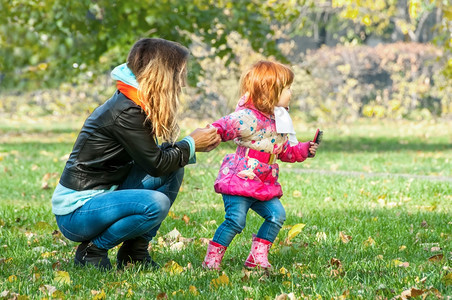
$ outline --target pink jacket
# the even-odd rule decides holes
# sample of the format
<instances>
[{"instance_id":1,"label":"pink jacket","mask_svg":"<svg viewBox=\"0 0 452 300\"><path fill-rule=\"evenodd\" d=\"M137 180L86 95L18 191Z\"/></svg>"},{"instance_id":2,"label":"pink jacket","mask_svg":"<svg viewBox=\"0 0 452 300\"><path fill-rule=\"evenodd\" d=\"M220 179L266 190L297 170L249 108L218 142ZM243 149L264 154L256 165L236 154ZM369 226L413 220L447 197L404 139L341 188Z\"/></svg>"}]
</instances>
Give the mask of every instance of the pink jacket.
<instances>
[{"instance_id":1,"label":"pink jacket","mask_svg":"<svg viewBox=\"0 0 452 300\"><path fill-rule=\"evenodd\" d=\"M254 198L262 201L266 201L276 197L280 198L283 193L280 185L277 181L279 172L278 164L267 160L270 153L283 162L302 162L308 157L309 142L299 143L294 146L290 146L287 135L276 132L274 116L268 116L251 107L238 107L235 112L220 119L212 124L220 135L223 141L234 140L238 147L235 153L227 154L224 158L214 185L215 191L222 194L237 195ZM247 155L247 148L251 149L252 155Z\"/></svg>"}]
</instances>

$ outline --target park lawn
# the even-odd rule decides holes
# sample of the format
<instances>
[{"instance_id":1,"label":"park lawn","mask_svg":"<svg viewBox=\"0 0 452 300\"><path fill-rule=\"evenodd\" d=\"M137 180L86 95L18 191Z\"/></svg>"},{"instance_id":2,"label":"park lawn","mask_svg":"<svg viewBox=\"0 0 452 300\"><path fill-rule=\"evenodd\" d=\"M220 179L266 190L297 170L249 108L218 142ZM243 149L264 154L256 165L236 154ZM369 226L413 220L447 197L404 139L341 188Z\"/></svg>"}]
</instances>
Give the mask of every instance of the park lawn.
<instances>
[{"instance_id":1,"label":"park lawn","mask_svg":"<svg viewBox=\"0 0 452 300\"><path fill-rule=\"evenodd\" d=\"M434 298L452 296L452 130L447 122L363 121L346 125L323 125L324 138L315 158L300 164L280 163L280 179L285 195L281 198L287 213L287 220L271 250L269 259L273 266L271 271L247 270L242 267L249 250L252 233L257 232L262 220L253 212L249 213L245 230L235 238L224 256L222 272L206 271L200 267L205 254L206 244L224 218L221 196L215 193L212 186L223 155L234 150L232 143L225 143L212 152L197 154L197 164L188 166L180 194L151 245L153 258L163 267L158 270L143 270L135 266L123 271L101 272L91 268L80 269L73 266L72 260L77 244L66 239L59 232L51 211L50 198L81 124L80 120L45 120L22 122L0 121L0 298L27 297L31 299L52 298L110 299L123 298L160 298L245 299L271 299L286 294L302 299L391 298L409 293ZM300 124L297 133L300 140L310 139L316 128L316 124ZM185 121L182 128L194 127L192 121ZM110 258L115 262L116 247L110 251Z\"/></svg>"}]
</instances>

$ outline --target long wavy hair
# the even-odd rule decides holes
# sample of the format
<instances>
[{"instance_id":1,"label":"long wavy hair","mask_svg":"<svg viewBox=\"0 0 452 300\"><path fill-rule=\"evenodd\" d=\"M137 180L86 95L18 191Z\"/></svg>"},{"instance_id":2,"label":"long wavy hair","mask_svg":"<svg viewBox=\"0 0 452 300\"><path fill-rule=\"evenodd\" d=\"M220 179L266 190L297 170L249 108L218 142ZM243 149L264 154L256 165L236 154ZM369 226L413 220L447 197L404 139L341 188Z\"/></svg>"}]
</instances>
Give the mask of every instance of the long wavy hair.
<instances>
[{"instance_id":1,"label":"long wavy hair","mask_svg":"<svg viewBox=\"0 0 452 300\"><path fill-rule=\"evenodd\" d=\"M241 75L240 86L240 92L242 96L247 92L249 92L249 96L248 101L244 105L252 101L253 105L260 111L266 114L273 114L274 108L277 104L284 88L292 83L294 78L294 72L287 66L277 62L267 61L259 61Z\"/></svg>"},{"instance_id":2,"label":"long wavy hair","mask_svg":"<svg viewBox=\"0 0 452 300\"><path fill-rule=\"evenodd\" d=\"M174 142L177 138L179 134L179 129L177 118L181 88L186 83L186 67L189 54L189 50L178 43L158 38L144 38L136 42L128 54L127 65L135 75L139 85L138 97L147 116L146 120L151 122L155 136L169 142Z\"/></svg>"}]
</instances>

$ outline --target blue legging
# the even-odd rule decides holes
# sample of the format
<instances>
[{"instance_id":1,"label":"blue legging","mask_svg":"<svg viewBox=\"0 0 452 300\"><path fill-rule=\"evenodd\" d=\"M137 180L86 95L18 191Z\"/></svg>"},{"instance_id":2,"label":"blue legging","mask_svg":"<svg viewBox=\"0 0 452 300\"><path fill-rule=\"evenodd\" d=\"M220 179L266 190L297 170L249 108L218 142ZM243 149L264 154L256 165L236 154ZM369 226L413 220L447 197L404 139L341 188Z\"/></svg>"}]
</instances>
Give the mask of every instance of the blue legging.
<instances>
[{"instance_id":1,"label":"blue legging","mask_svg":"<svg viewBox=\"0 0 452 300\"><path fill-rule=\"evenodd\" d=\"M242 232L242 231L245 226L247 213L250 208L264 218L264 221L257 234L257 237L273 242L278 234L286 218L286 214L283 206L278 198L274 198L268 201L261 201L253 198L229 195L223 195L223 199L225 208L225 220L216 231L214 236L213 241L227 247L236 235Z\"/></svg>"},{"instance_id":2,"label":"blue legging","mask_svg":"<svg viewBox=\"0 0 452 300\"><path fill-rule=\"evenodd\" d=\"M115 191L103 193L95 196L75 211L66 215L57 215L56 220L62 234L70 240L78 242L85 241L91 241L98 247L104 249L110 249L126 240L140 236L150 241L156 234L162 222L167 215L178 193L184 174L184 169L182 168L166 176L158 177L149 176L141 167L134 166L125 181Z\"/></svg>"}]
</instances>

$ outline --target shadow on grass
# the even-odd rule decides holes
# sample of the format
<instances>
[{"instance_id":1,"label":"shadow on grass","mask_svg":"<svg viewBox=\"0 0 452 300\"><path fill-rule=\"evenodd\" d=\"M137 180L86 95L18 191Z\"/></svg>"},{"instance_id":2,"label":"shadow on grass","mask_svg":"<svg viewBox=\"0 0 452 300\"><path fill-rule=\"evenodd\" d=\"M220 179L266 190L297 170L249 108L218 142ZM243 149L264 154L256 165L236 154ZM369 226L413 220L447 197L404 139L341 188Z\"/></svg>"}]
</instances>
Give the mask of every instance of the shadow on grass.
<instances>
[{"instance_id":1,"label":"shadow on grass","mask_svg":"<svg viewBox=\"0 0 452 300\"><path fill-rule=\"evenodd\" d=\"M415 142L405 139L403 141L397 138L385 138L377 137L379 138L356 137L344 137L346 138L332 140L324 139L321 143L321 148L322 152L347 152L351 153L368 152L393 152L414 151L431 152L452 150L452 144L445 141L444 143L426 143L421 141ZM234 152L236 147L236 146L233 142L221 143L219 148Z\"/></svg>"},{"instance_id":2,"label":"shadow on grass","mask_svg":"<svg viewBox=\"0 0 452 300\"><path fill-rule=\"evenodd\" d=\"M347 137L338 141L324 140L321 145L322 151L329 152L391 152L414 151L426 151L428 152L452 150L452 144L448 143L426 143L421 141L415 142L407 140L402 141L397 138L377 138L355 137L357 138Z\"/></svg>"},{"instance_id":3,"label":"shadow on grass","mask_svg":"<svg viewBox=\"0 0 452 300\"><path fill-rule=\"evenodd\" d=\"M7 127L2 127L4 128L0 128L0 135L9 135L14 136L32 134L42 134L46 135L59 134L78 133L79 129L63 127L59 128L60 127L42 128L31 128L21 129L14 127L9 128Z\"/></svg>"}]
</instances>

